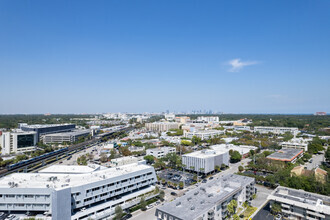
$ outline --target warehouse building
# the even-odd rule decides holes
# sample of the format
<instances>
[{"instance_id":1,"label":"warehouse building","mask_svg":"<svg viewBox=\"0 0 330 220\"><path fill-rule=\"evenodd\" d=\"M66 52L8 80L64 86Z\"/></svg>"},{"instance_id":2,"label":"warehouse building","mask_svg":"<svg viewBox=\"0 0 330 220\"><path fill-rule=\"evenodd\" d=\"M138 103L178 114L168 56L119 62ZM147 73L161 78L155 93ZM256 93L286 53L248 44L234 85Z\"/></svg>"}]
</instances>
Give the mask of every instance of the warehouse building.
<instances>
[{"instance_id":1,"label":"warehouse building","mask_svg":"<svg viewBox=\"0 0 330 220\"><path fill-rule=\"evenodd\" d=\"M137 163L114 168L107 168L99 166L90 167L86 166L59 166L37 173L17 173L6 176L0 179L0 212L9 212L19 215L28 212L35 214L43 214L51 216L52 220L86 219L90 218L95 219L100 219L108 217L112 215L116 206L119 205L124 209L128 208L137 204L140 200L139 196L155 191L154 185L157 180L155 172L153 167ZM145 198L148 199L154 196L153 192Z\"/></svg>"},{"instance_id":2,"label":"warehouse building","mask_svg":"<svg viewBox=\"0 0 330 220\"><path fill-rule=\"evenodd\" d=\"M308 192L300 189L300 190L279 186L267 197L269 201L271 206L275 203L279 203L281 206L281 211L285 218L290 219L299 219L316 220L314 219L322 220L326 220L330 219L330 197Z\"/></svg>"},{"instance_id":3,"label":"warehouse building","mask_svg":"<svg viewBox=\"0 0 330 220\"><path fill-rule=\"evenodd\" d=\"M218 149L216 150L207 150L197 151L183 155L182 156L182 164L184 165L185 169L197 172L206 174L211 172L215 170L215 166L221 166L222 164L229 165L229 150L222 149Z\"/></svg>"},{"instance_id":4,"label":"warehouse building","mask_svg":"<svg viewBox=\"0 0 330 220\"><path fill-rule=\"evenodd\" d=\"M221 219L225 219L228 215L227 207L231 200L237 200L238 208L241 208L244 202L252 200L252 197L255 192L255 182L254 178L237 175L233 174L229 174L217 179L211 181L188 192L183 196L176 199L156 209L155 214L158 220L200 220Z\"/></svg>"},{"instance_id":5,"label":"warehouse building","mask_svg":"<svg viewBox=\"0 0 330 220\"><path fill-rule=\"evenodd\" d=\"M69 143L73 143L79 140L79 138L87 137L87 136L91 134L91 130L78 130L76 131L68 132L64 132L52 134L48 134L43 136L43 141L45 144L56 143L61 143L65 142Z\"/></svg>"}]
</instances>

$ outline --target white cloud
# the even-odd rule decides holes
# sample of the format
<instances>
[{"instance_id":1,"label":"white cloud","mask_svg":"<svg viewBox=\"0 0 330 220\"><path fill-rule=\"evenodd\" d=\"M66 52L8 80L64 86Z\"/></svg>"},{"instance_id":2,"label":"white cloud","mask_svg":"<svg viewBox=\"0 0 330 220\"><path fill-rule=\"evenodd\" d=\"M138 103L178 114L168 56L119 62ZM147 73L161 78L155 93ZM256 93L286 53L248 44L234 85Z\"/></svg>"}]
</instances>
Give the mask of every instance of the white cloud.
<instances>
[{"instance_id":1,"label":"white cloud","mask_svg":"<svg viewBox=\"0 0 330 220\"><path fill-rule=\"evenodd\" d=\"M230 60L227 64L231 66L231 68L227 71L232 72L238 72L243 68L246 66L254 65L260 63L257 61L246 61L244 62L240 60L242 59L232 59L234 60Z\"/></svg>"}]
</instances>

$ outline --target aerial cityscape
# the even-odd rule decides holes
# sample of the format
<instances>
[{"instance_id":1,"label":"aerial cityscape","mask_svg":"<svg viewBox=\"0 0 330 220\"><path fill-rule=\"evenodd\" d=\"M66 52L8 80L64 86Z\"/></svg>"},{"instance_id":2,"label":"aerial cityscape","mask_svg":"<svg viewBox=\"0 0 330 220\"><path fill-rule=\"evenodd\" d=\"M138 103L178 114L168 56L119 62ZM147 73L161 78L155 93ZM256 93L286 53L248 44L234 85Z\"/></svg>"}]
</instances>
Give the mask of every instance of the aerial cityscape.
<instances>
[{"instance_id":1,"label":"aerial cityscape","mask_svg":"<svg viewBox=\"0 0 330 220\"><path fill-rule=\"evenodd\" d=\"M0 220L330 220L330 42L330 2L323 0L310 1L208 0L153 1L149 0L125 1L108 0L30 1L0 0L0 7L0 187Z\"/></svg>"}]
</instances>

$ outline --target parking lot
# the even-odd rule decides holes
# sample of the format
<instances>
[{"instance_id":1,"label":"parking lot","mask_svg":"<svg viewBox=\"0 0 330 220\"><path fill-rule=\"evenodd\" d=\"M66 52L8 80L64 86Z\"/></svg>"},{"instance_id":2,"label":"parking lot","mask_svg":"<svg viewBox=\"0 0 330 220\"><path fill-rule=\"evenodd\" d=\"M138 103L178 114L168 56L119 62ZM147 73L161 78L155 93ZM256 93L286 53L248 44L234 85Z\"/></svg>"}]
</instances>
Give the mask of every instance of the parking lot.
<instances>
[{"instance_id":1,"label":"parking lot","mask_svg":"<svg viewBox=\"0 0 330 220\"><path fill-rule=\"evenodd\" d=\"M189 186L194 182L193 178L195 174L190 173L181 171L171 170L161 170L163 171L158 171L157 174L161 179L165 179L166 182L170 182L178 184L183 181L185 186Z\"/></svg>"}]
</instances>

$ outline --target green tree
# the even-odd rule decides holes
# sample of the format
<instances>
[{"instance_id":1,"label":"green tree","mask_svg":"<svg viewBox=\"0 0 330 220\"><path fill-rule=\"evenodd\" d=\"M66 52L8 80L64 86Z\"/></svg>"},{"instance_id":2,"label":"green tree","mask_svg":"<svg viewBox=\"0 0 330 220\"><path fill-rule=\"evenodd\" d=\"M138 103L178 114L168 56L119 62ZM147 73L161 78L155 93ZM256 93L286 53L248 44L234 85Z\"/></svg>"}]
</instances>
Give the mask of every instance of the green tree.
<instances>
[{"instance_id":1,"label":"green tree","mask_svg":"<svg viewBox=\"0 0 330 220\"><path fill-rule=\"evenodd\" d=\"M237 151L233 151L230 156L230 159L231 163L236 163L240 161L242 157L240 153Z\"/></svg>"},{"instance_id":2,"label":"green tree","mask_svg":"<svg viewBox=\"0 0 330 220\"><path fill-rule=\"evenodd\" d=\"M103 164L104 163L108 161L108 159L105 153L102 153L100 156L100 160Z\"/></svg>"},{"instance_id":3,"label":"green tree","mask_svg":"<svg viewBox=\"0 0 330 220\"><path fill-rule=\"evenodd\" d=\"M123 216L124 214L122 209L121 206L117 205L119 206L116 206L115 211L115 215L114 219L116 220L120 220Z\"/></svg>"},{"instance_id":4,"label":"green tree","mask_svg":"<svg viewBox=\"0 0 330 220\"><path fill-rule=\"evenodd\" d=\"M182 189L184 188L184 183L185 182L181 181L179 183L179 188Z\"/></svg>"},{"instance_id":5,"label":"green tree","mask_svg":"<svg viewBox=\"0 0 330 220\"><path fill-rule=\"evenodd\" d=\"M193 136L191 142L193 145L199 145L201 142L201 138L197 137L198 136Z\"/></svg>"},{"instance_id":6,"label":"green tree","mask_svg":"<svg viewBox=\"0 0 330 220\"><path fill-rule=\"evenodd\" d=\"M233 215L233 220L239 220L241 218L236 214Z\"/></svg>"},{"instance_id":7,"label":"green tree","mask_svg":"<svg viewBox=\"0 0 330 220\"><path fill-rule=\"evenodd\" d=\"M327 151L325 153L325 160L328 162L330 162L330 147L327 147Z\"/></svg>"},{"instance_id":8,"label":"green tree","mask_svg":"<svg viewBox=\"0 0 330 220\"><path fill-rule=\"evenodd\" d=\"M150 164L154 163L154 159L155 160L153 156L151 155L146 155L144 158L148 164Z\"/></svg>"},{"instance_id":9,"label":"green tree","mask_svg":"<svg viewBox=\"0 0 330 220\"><path fill-rule=\"evenodd\" d=\"M243 166L239 166L238 168L239 172L241 172L245 169L244 168Z\"/></svg>"},{"instance_id":10,"label":"green tree","mask_svg":"<svg viewBox=\"0 0 330 220\"><path fill-rule=\"evenodd\" d=\"M288 141L292 139L294 136L290 133L292 132L285 132L287 133L283 134L283 141Z\"/></svg>"},{"instance_id":11,"label":"green tree","mask_svg":"<svg viewBox=\"0 0 330 220\"><path fill-rule=\"evenodd\" d=\"M113 149L110 151L110 155L109 159L112 160L110 159L115 159L116 155L116 151L117 150Z\"/></svg>"},{"instance_id":12,"label":"green tree","mask_svg":"<svg viewBox=\"0 0 330 220\"><path fill-rule=\"evenodd\" d=\"M279 203L275 202L271 205L271 212L275 215L281 213L282 209L281 211L281 205Z\"/></svg>"},{"instance_id":13,"label":"green tree","mask_svg":"<svg viewBox=\"0 0 330 220\"><path fill-rule=\"evenodd\" d=\"M159 194L159 198L162 202L164 200L165 192L162 190L160 190Z\"/></svg>"},{"instance_id":14,"label":"green tree","mask_svg":"<svg viewBox=\"0 0 330 220\"><path fill-rule=\"evenodd\" d=\"M140 206L142 211L145 211L146 209L147 204L144 197L142 197L140 201Z\"/></svg>"},{"instance_id":15,"label":"green tree","mask_svg":"<svg viewBox=\"0 0 330 220\"><path fill-rule=\"evenodd\" d=\"M231 200L227 206L227 209L230 215L232 215L236 213L237 203L237 201L235 200Z\"/></svg>"}]
</instances>

